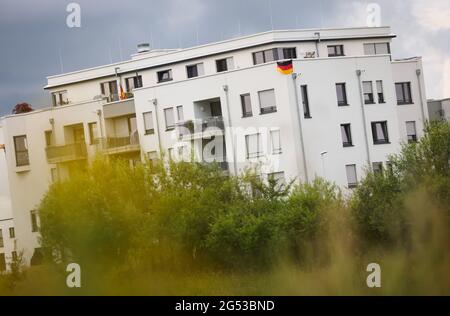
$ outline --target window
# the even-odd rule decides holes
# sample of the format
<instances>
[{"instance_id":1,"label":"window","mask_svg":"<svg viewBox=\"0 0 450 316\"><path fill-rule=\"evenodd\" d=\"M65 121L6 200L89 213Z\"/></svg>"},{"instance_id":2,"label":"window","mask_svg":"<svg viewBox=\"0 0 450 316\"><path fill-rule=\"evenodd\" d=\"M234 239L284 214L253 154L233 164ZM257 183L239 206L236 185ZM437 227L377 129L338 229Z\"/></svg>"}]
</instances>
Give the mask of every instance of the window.
<instances>
[{"instance_id":1,"label":"window","mask_svg":"<svg viewBox=\"0 0 450 316\"><path fill-rule=\"evenodd\" d=\"M373 173L376 174L382 174L383 172L383 163L381 162L373 162L372 165Z\"/></svg>"},{"instance_id":2,"label":"window","mask_svg":"<svg viewBox=\"0 0 450 316\"><path fill-rule=\"evenodd\" d=\"M148 158L150 162L155 166L158 161L158 155L157 151L152 151L148 153Z\"/></svg>"},{"instance_id":3,"label":"window","mask_svg":"<svg viewBox=\"0 0 450 316\"><path fill-rule=\"evenodd\" d=\"M106 97L108 102L114 102L119 100L117 81L115 80L107 82L105 82L100 84L101 86L101 93Z\"/></svg>"},{"instance_id":4,"label":"window","mask_svg":"<svg viewBox=\"0 0 450 316\"><path fill-rule=\"evenodd\" d=\"M15 238L15 231L14 227L10 227L9 230L10 239L11 238Z\"/></svg>"},{"instance_id":5,"label":"window","mask_svg":"<svg viewBox=\"0 0 450 316\"><path fill-rule=\"evenodd\" d=\"M363 84L363 88L364 102L366 104L373 104L374 102L374 97L373 92L372 81L365 81L361 84Z\"/></svg>"},{"instance_id":6,"label":"window","mask_svg":"<svg viewBox=\"0 0 450 316\"><path fill-rule=\"evenodd\" d=\"M184 121L184 117L183 106L177 106L177 116L178 122L180 122Z\"/></svg>"},{"instance_id":7,"label":"window","mask_svg":"<svg viewBox=\"0 0 450 316\"><path fill-rule=\"evenodd\" d=\"M346 84L344 83L336 83L336 90L337 94L338 106L347 106L348 104L347 99L346 88Z\"/></svg>"},{"instance_id":8,"label":"window","mask_svg":"<svg viewBox=\"0 0 450 316\"><path fill-rule=\"evenodd\" d=\"M29 160L28 147L26 134L21 136L16 136L13 138L14 142L15 149L16 165L17 166L24 166L29 165Z\"/></svg>"},{"instance_id":9,"label":"window","mask_svg":"<svg viewBox=\"0 0 450 316\"><path fill-rule=\"evenodd\" d=\"M53 142L52 140L53 136L52 130L47 130L49 131L45 131L45 135L46 147L48 147L52 146Z\"/></svg>"},{"instance_id":10,"label":"window","mask_svg":"<svg viewBox=\"0 0 450 316\"><path fill-rule=\"evenodd\" d=\"M173 80L172 75L172 71L170 68L169 70L165 70L157 72L157 76L158 82L159 83L170 81L172 81Z\"/></svg>"},{"instance_id":11,"label":"window","mask_svg":"<svg viewBox=\"0 0 450 316\"><path fill-rule=\"evenodd\" d=\"M364 54L367 55L387 54L390 54L390 44L388 43L366 43L368 44L364 44Z\"/></svg>"},{"instance_id":12,"label":"window","mask_svg":"<svg viewBox=\"0 0 450 316\"><path fill-rule=\"evenodd\" d=\"M378 99L378 103L385 103L384 94L383 86L383 82L381 80L377 80L376 82L377 92Z\"/></svg>"},{"instance_id":13,"label":"window","mask_svg":"<svg viewBox=\"0 0 450 316\"><path fill-rule=\"evenodd\" d=\"M56 92L52 93L52 99L53 105L54 107L59 106L65 105L69 104L68 96L67 95L67 91L58 91L60 92Z\"/></svg>"},{"instance_id":14,"label":"window","mask_svg":"<svg viewBox=\"0 0 450 316\"><path fill-rule=\"evenodd\" d=\"M270 133L271 144L272 154L280 154L282 151L281 147L281 143L280 130L271 130Z\"/></svg>"},{"instance_id":15,"label":"window","mask_svg":"<svg viewBox=\"0 0 450 316\"><path fill-rule=\"evenodd\" d=\"M98 143L99 135L98 126L97 122L90 122L92 123L88 123L89 135L90 139L90 143L91 145L96 144Z\"/></svg>"},{"instance_id":16,"label":"window","mask_svg":"<svg viewBox=\"0 0 450 316\"><path fill-rule=\"evenodd\" d=\"M170 130L174 129L175 125L174 116L174 109L172 108L166 108L168 109L164 109L164 113L166 126L166 130Z\"/></svg>"},{"instance_id":17,"label":"window","mask_svg":"<svg viewBox=\"0 0 450 316\"><path fill-rule=\"evenodd\" d=\"M174 160L174 149L172 148L168 148L168 157L170 161Z\"/></svg>"},{"instance_id":18,"label":"window","mask_svg":"<svg viewBox=\"0 0 450 316\"><path fill-rule=\"evenodd\" d=\"M259 157L261 154L262 147L261 140L261 135L258 133L254 134L245 136L246 144L246 149L247 159L252 158Z\"/></svg>"},{"instance_id":19,"label":"window","mask_svg":"<svg viewBox=\"0 0 450 316\"><path fill-rule=\"evenodd\" d=\"M349 147L353 146L352 140L351 129L351 125L349 124L341 124L341 133L342 137L343 147Z\"/></svg>"},{"instance_id":20,"label":"window","mask_svg":"<svg viewBox=\"0 0 450 316\"><path fill-rule=\"evenodd\" d=\"M153 121L152 112L145 112L147 113L143 113L144 123L145 135L154 134L154 126Z\"/></svg>"},{"instance_id":21,"label":"window","mask_svg":"<svg viewBox=\"0 0 450 316\"><path fill-rule=\"evenodd\" d=\"M4 253L0 253L0 271L5 271L6 269L6 264L5 255Z\"/></svg>"},{"instance_id":22,"label":"window","mask_svg":"<svg viewBox=\"0 0 450 316\"><path fill-rule=\"evenodd\" d=\"M285 186L286 182L285 180L285 176L284 172L276 172L268 174L268 179L269 183L272 182L275 184L277 189L281 189Z\"/></svg>"},{"instance_id":23,"label":"window","mask_svg":"<svg viewBox=\"0 0 450 316\"><path fill-rule=\"evenodd\" d=\"M269 113L276 112L277 110L276 106L275 93L274 89L270 89L272 90L267 90L258 92L259 96L260 106L260 114L264 114Z\"/></svg>"},{"instance_id":24,"label":"window","mask_svg":"<svg viewBox=\"0 0 450 316\"><path fill-rule=\"evenodd\" d=\"M373 139L374 144L384 144L389 143L388 130L387 125L387 121L383 121L379 122L373 122L371 123Z\"/></svg>"},{"instance_id":25,"label":"window","mask_svg":"<svg viewBox=\"0 0 450 316\"><path fill-rule=\"evenodd\" d=\"M243 117L251 117L252 115L252 108L250 94L245 94L241 95L241 102Z\"/></svg>"},{"instance_id":26,"label":"window","mask_svg":"<svg viewBox=\"0 0 450 316\"><path fill-rule=\"evenodd\" d=\"M141 88L143 85L142 80L142 76L140 75L136 75L138 76L130 77L125 79L126 88L126 92L128 93L132 93L134 89L139 88Z\"/></svg>"},{"instance_id":27,"label":"window","mask_svg":"<svg viewBox=\"0 0 450 316\"><path fill-rule=\"evenodd\" d=\"M329 45L328 47L327 45L328 51L328 57L344 56L344 52L343 45Z\"/></svg>"},{"instance_id":28,"label":"window","mask_svg":"<svg viewBox=\"0 0 450 316\"><path fill-rule=\"evenodd\" d=\"M3 248L4 246L3 233L1 229L0 230L0 248Z\"/></svg>"},{"instance_id":29,"label":"window","mask_svg":"<svg viewBox=\"0 0 450 316\"><path fill-rule=\"evenodd\" d=\"M37 232L39 230L38 221L38 217L37 212L33 210L33 211L30 212L31 220L31 224L32 232Z\"/></svg>"},{"instance_id":30,"label":"window","mask_svg":"<svg viewBox=\"0 0 450 316\"><path fill-rule=\"evenodd\" d=\"M51 177L52 183L54 183L58 181L59 179L58 169L56 168L51 168L50 173L51 171Z\"/></svg>"},{"instance_id":31,"label":"window","mask_svg":"<svg viewBox=\"0 0 450 316\"><path fill-rule=\"evenodd\" d=\"M416 125L415 121L410 121L406 122L406 127L407 133L408 143L413 143L417 142L417 138Z\"/></svg>"},{"instance_id":32,"label":"window","mask_svg":"<svg viewBox=\"0 0 450 316\"><path fill-rule=\"evenodd\" d=\"M407 104L412 104L411 87L411 86L410 82L403 82L401 83L396 83L395 86L396 87L397 103L398 105Z\"/></svg>"},{"instance_id":33,"label":"window","mask_svg":"<svg viewBox=\"0 0 450 316\"><path fill-rule=\"evenodd\" d=\"M310 110L309 105L308 93L307 89L307 85L302 85L301 87L302 105L303 103L304 118L311 118Z\"/></svg>"},{"instance_id":34,"label":"window","mask_svg":"<svg viewBox=\"0 0 450 316\"><path fill-rule=\"evenodd\" d=\"M190 65L186 66L187 76L187 78L192 78L204 75L204 68L203 63L197 63L199 64Z\"/></svg>"},{"instance_id":35,"label":"window","mask_svg":"<svg viewBox=\"0 0 450 316\"><path fill-rule=\"evenodd\" d=\"M257 52L253 53L253 61L255 65L269 62L284 59L297 59L296 48L294 47L290 48L275 48Z\"/></svg>"},{"instance_id":36,"label":"window","mask_svg":"<svg viewBox=\"0 0 450 316\"><path fill-rule=\"evenodd\" d=\"M216 59L216 64L217 72L223 72L228 70L232 70L234 68L233 59L232 57L231 57L223 59L217 60Z\"/></svg>"},{"instance_id":37,"label":"window","mask_svg":"<svg viewBox=\"0 0 450 316\"><path fill-rule=\"evenodd\" d=\"M12 261L15 262L19 261L18 260L18 256L16 251L12 251L11 253L12 257Z\"/></svg>"},{"instance_id":38,"label":"window","mask_svg":"<svg viewBox=\"0 0 450 316\"><path fill-rule=\"evenodd\" d=\"M353 188L357 186L357 180L356 165L354 164L350 164L352 165L346 165L346 172L348 184L348 188Z\"/></svg>"}]
</instances>

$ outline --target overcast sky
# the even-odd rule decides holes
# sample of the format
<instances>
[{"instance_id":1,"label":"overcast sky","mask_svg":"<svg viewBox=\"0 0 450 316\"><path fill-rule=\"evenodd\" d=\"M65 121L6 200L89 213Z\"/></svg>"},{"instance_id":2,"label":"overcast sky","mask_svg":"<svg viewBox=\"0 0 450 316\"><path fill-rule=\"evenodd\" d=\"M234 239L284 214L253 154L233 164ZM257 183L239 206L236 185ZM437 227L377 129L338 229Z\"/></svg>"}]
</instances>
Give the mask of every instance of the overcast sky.
<instances>
[{"instance_id":1,"label":"overcast sky","mask_svg":"<svg viewBox=\"0 0 450 316\"><path fill-rule=\"evenodd\" d=\"M274 29L332 27L365 26L367 18L366 8L369 3L378 3L381 8L381 24L391 26L394 33L398 35L392 46L394 58L423 56L428 98L450 97L450 0L384 0L380 1L310 0L125 0L75 0L81 7L81 28L70 28L66 26L67 5L73 1L59 0L0 0L0 116L9 113L15 104L28 101L35 108L49 106L50 98L42 89L46 82L46 76L124 60L136 51L136 43L151 42L154 48L192 47L197 41L201 44L253 33L270 30L273 23ZM5 186L0 184L0 198L6 194Z\"/></svg>"}]
</instances>

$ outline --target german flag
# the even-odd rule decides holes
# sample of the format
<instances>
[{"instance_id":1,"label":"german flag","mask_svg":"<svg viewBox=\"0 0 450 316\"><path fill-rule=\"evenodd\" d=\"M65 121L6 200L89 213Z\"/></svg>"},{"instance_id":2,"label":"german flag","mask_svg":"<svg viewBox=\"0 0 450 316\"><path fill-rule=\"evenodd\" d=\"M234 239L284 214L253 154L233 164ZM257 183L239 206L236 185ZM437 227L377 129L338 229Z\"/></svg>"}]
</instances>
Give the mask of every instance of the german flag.
<instances>
[{"instance_id":1,"label":"german flag","mask_svg":"<svg viewBox=\"0 0 450 316\"><path fill-rule=\"evenodd\" d=\"M293 65L292 60L289 60L285 61L277 62L277 71L281 73L286 75L294 73L293 72Z\"/></svg>"}]
</instances>

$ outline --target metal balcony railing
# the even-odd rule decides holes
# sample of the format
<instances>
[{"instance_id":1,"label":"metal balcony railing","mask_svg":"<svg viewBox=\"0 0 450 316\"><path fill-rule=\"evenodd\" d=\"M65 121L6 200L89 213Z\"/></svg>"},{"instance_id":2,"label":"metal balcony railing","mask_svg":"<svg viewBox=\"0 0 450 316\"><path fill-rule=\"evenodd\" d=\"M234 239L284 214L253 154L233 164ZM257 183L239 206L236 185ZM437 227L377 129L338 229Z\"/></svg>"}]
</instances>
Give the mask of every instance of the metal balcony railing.
<instances>
[{"instance_id":1,"label":"metal balcony railing","mask_svg":"<svg viewBox=\"0 0 450 316\"><path fill-rule=\"evenodd\" d=\"M203 119L188 120L186 121L177 123L177 127L180 138L187 135L199 134L197 133L203 133L208 130L214 128L224 130L224 126L223 117L219 116L215 117L211 117Z\"/></svg>"},{"instance_id":2,"label":"metal balcony railing","mask_svg":"<svg viewBox=\"0 0 450 316\"><path fill-rule=\"evenodd\" d=\"M50 146L46 148L46 154L48 162L53 163L57 163L70 161L86 159L87 155L86 145L83 141L79 143L77 143L59 146Z\"/></svg>"}]
</instances>

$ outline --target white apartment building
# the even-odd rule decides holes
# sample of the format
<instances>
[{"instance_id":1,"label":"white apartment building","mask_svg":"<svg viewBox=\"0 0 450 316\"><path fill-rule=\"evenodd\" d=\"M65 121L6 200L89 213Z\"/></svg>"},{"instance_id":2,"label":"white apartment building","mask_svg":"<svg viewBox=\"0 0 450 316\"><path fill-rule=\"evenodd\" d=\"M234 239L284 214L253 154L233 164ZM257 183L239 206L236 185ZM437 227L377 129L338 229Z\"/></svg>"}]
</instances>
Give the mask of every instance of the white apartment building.
<instances>
[{"instance_id":1,"label":"white apartment building","mask_svg":"<svg viewBox=\"0 0 450 316\"><path fill-rule=\"evenodd\" d=\"M11 207L8 199L5 199L6 195L9 194L7 176L5 150L0 145L0 274L3 273L9 269L14 257L18 256L18 252L16 250L16 242L15 231ZM3 144L3 129L1 124L0 127L0 144Z\"/></svg>"},{"instance_id":2,"label":"white apartment building","mask_svg":"<svg viewBox=\"0 0 450 316\"><path fill-rule=\"evenodd\" d=\"M379 170L388 163L388 155L399 151L402 142L414 141L422 135L423 125L428 116L421 58L392 60L390 45L395 36L389 27L316 29L272 31L184 49L164 50L150 50L144 45L127 61L49 77L46 88L52 97L53 106L28 113L3 117L7 163L18 245L29 262L39 256L39 218L36 209L51 183L69 175L72 167L86 164L99 152L112 156L121 156L133 162L146 158L178 159L192 155L199 161L217 161L231 174L239 174L250 168L256 167L262 178L273 177L282 181L311 181L316 177L323 177L345 187L353 188L363 176L367 167ZM293 75L284 75L277 72L277 60L293 59Z\"/></svg>"}]
</instances>

